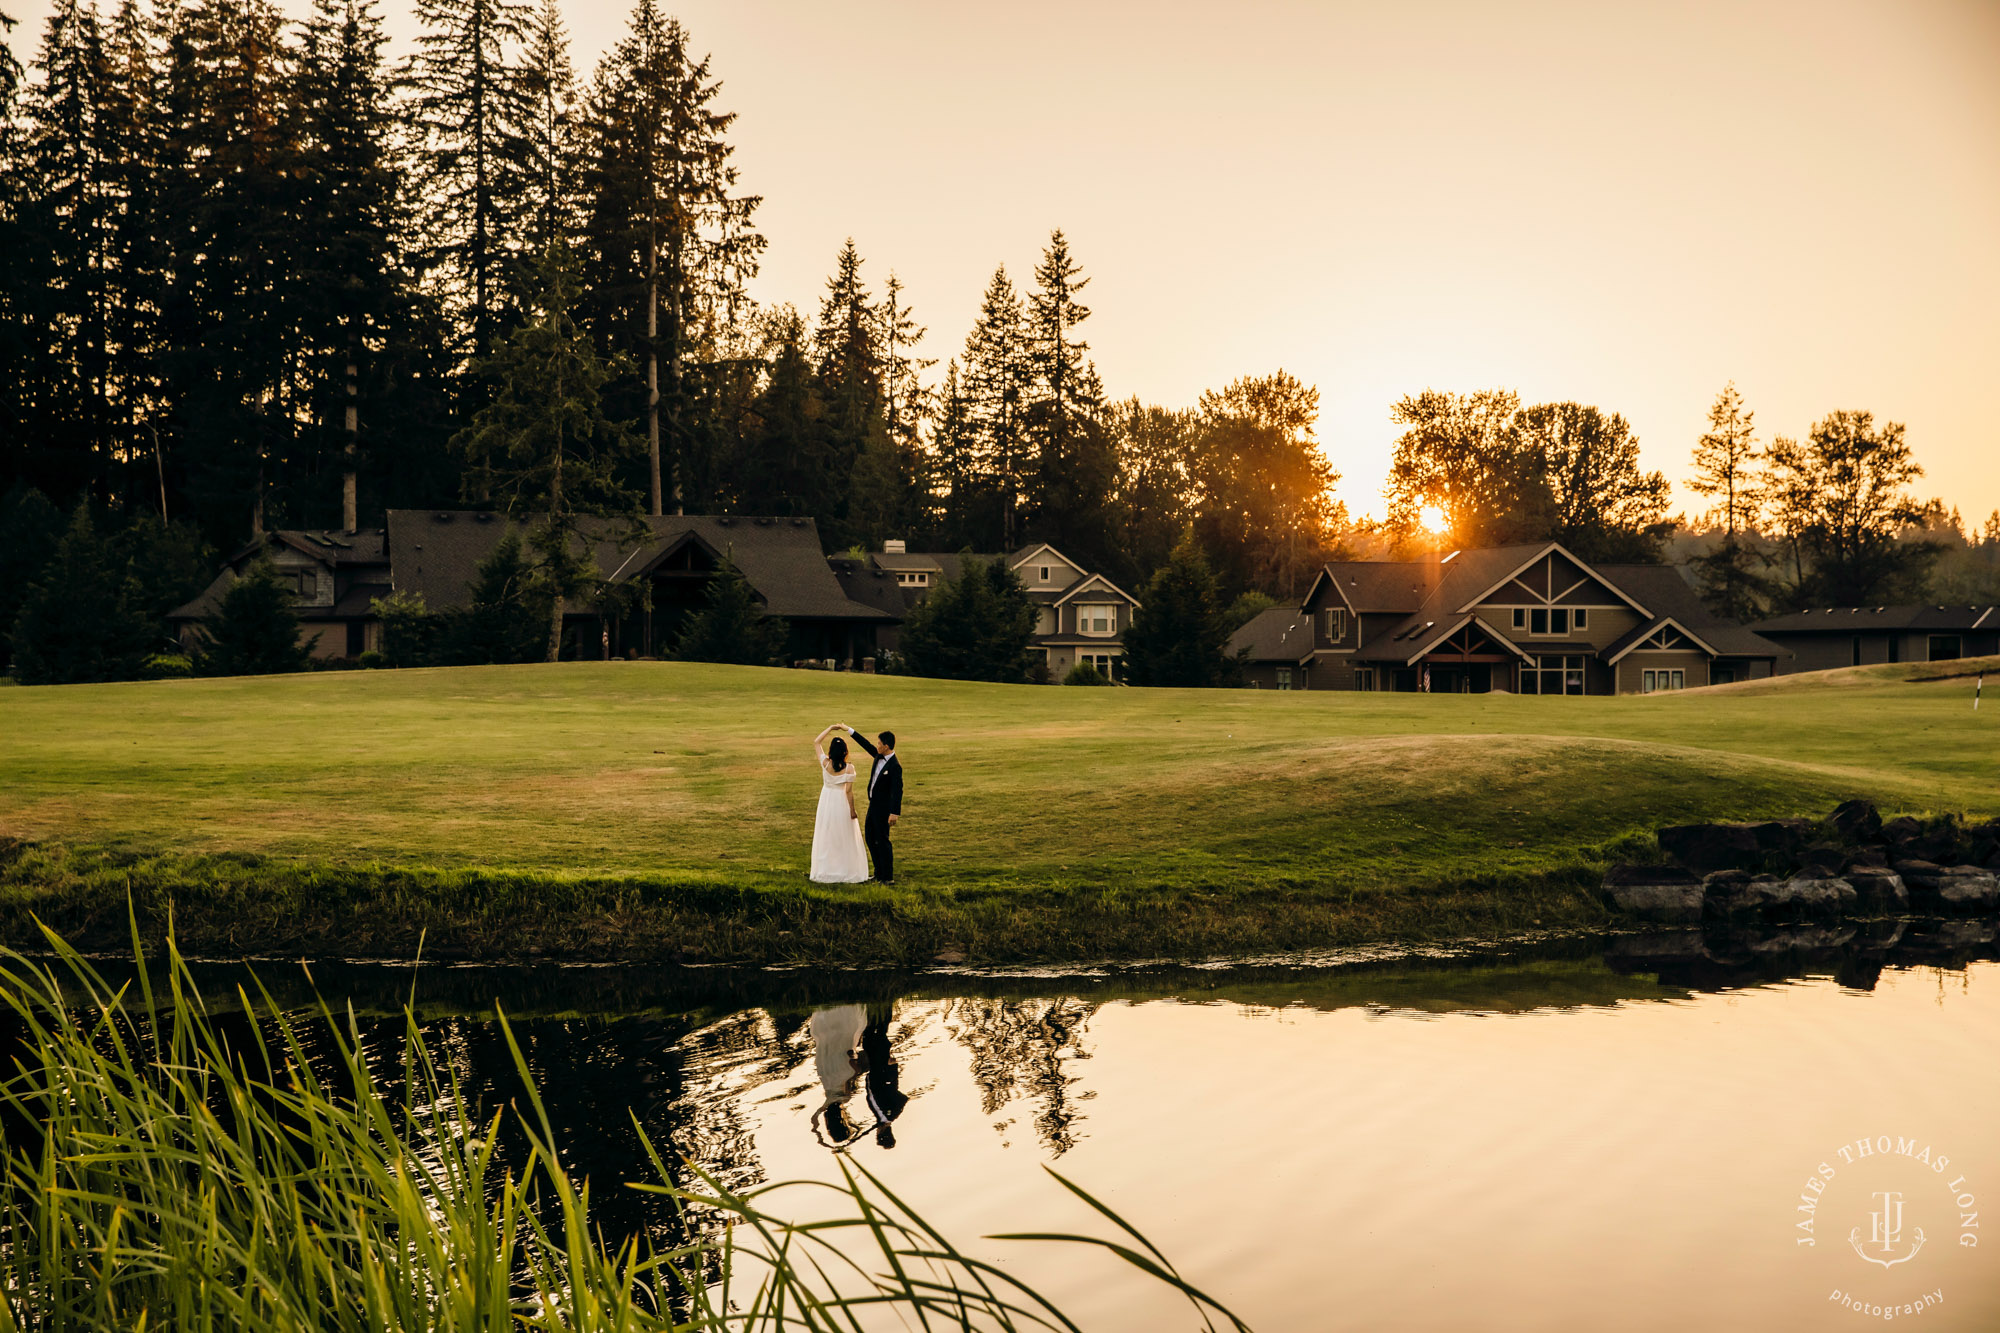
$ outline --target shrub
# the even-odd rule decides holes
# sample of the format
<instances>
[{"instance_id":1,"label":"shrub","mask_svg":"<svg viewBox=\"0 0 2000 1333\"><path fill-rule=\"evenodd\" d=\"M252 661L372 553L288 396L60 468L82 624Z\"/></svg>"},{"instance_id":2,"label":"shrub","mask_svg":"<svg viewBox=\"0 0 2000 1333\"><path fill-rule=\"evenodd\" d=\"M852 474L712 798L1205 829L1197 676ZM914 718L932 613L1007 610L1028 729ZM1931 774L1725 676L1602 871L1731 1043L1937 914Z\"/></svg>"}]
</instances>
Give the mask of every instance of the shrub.
<instances>
[{"instance_id":1,"label":"shrub","mask_svg":"<svg viewBox=\"0 0 2000 1333\"><path fill-rule=\"evenodd\" d=\"M261 558L225 592L217 612L206 619L200 630L200 664L205 673L217 675L254 675L287 673L304 669L310 655L309 646L300 643L300 622L293 608L294 595L279 579L275 568L267 558Z\"/></svg>"},{"instance_id":2,"label":"shrub","mask_svg":"<svg viewBox=\"0 0 2000 1333\"><path fill-rule=\"evenodd\" d=\"M388 660L381 651L369 650L362 653L356 660L357 667L368 670L385 668L388 664Z\"/></svg>"},{"instance_id":3,"label":"shrub","mask_svg":"<svg viewBox=\"0 0 2000 1333\"><path fill-rule=\"evenodd\" d=\"M899 650L911 674L936 678L1015 683L1035 680L1036 655L1030 647L1037 611L1017 575L1002 561L987 562L964 556L960 577L937 586L926 600L910 610L902 631Z\"/></svg>"},{"instance_id":4,"label":"shrub","mask_svg":"<svg viewBox=\"0 0 2000 1333\"><path fill-rule=\"evenodd\" d=\"M168 679L189 677L193 674L194 662L189 656L182 654L163 654L149 656L144 663L144 676L149 679Z\"/></svg>"},{"instance_id":5,"label":"shrub","mask_svg":"<svg viewBox=\"0 0 2000 1333\"><path fill-rule=\"evenodd\" d=\"M707 606L690 618L674 649L677 660L748 665L772 665L785 650L787 633L784 623L767 617L754 598L750 586L726 555L706 588Z\"/></svg>"},{"instance_id":6,"label":"shrub","mask_svg":"<svg viewBox=\"0 0 2000 1333\"><path fill-rule=\"evenodd\" d=\"M1080 662L1065 675L1062 684L1066 686L1108 686L1112 684L1110 679L1089 662Z\"/></svg>"}]
</instances>

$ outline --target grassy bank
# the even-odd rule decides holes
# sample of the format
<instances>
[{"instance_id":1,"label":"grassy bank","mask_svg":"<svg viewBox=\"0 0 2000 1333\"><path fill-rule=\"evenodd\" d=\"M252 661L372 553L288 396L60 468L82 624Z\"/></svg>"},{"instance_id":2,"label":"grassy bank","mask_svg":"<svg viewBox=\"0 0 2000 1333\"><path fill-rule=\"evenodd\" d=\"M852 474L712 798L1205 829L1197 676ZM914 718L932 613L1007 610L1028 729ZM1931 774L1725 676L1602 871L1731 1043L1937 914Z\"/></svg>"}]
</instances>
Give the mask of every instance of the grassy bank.
<instances>
[{"instance_id":1,"label":"grassy bank","mask_svg":"<svg viewBox=\"0 0 2000 1333\"><path fill-rule=\"evenodd\" d=\"M0 693L0 832L33 845L0 856L0 932L21 942L31 912L84 937L121 938L128 891L156 930L172 905L184 946L197 951L404 954L423 932L446 954L907 962L957 950L986 959L1178 955L1443 936L1602 920L1588 889L1608 856L1633 851L1662 823L1815 813L1856 795L1895 809L2000 810L1992 779L1992 711L1972 712L1970 666L1878 668L1663 696L1607 699L1042 689L671 664L612 663L20 689ZM897 730L910 780L896 888L815 889L804 881L817 783L809 737L833 720Z\"/></svg>"}]
</instances>

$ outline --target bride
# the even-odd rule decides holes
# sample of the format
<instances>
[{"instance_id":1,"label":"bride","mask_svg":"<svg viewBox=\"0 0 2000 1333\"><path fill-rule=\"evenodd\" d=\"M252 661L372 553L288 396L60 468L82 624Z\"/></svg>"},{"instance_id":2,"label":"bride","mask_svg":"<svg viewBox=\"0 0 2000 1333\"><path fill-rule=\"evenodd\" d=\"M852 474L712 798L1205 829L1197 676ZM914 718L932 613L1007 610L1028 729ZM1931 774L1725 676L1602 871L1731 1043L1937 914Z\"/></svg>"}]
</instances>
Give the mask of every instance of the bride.
<instances>
[{"instance_id":1,"label":"bride","mask_svg":"<svg viewBox=\"0 0 2000 1333\"><path fill-rule=\"evenodd\" d=\"M837 736L828 745L828 737L841 728L830 725L815 738L814 749L823 775L811 854L810 879L823 883L857 883L869 880L869 869L862 831L853 798L854 766L847 760L847 743Z\"/></svg>"}]
</instances>

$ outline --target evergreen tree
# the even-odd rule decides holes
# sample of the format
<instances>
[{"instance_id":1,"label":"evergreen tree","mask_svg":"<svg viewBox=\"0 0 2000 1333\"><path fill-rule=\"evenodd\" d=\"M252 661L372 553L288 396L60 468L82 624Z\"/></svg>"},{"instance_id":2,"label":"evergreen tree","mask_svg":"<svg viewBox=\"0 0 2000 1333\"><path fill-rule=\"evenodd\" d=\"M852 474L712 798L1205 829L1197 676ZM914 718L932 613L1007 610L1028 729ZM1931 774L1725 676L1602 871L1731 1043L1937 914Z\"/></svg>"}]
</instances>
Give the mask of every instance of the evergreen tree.
<instances>
[{"instance_id":1,"label":"evergreen tree","mask_svg":"<svg viewBox=\"0 0 2000 1333\"><path fill-rule=\"evenodd\" d=\"M26 201L26 170L19 123L18 98L23 72L6 37L16 25L11 17L0 11L0 364L14 368L14 373L0 378L0 486L28 485L26 456L29 448L27 378L33 347L27 241L22 224L22 211ZM11 618L0 622L11 627Z\"/></svg>"},{"instance_id":2,"label":"evergreen tree","mask_svg":"<svg viewBox=\"0 0 2000 1333\"><path fill-rule=\"evenodd\" d=\"M945 375L935 395L936 412L927 471L933 481L939 531L943 544L954 549L991 545L985 534L999 532L999 512L995 493L987 481L982 464L981 446L972 414L972 405L962 385L957 359L948 360Z\"/></svg>"},{"instance_id":3,"label":"evergreen tree","mask_svg":"<svg viewBox=\"0 0 2000 1333\"><path fill-rule=\"evenodd\" d=\"M776 665L786 649L787 628L783 622L766 616L749 585L727 554L705 589L706 606L687 621L675 647L674 656L681 661L766 666Z\"/></svg>"},{"instance_id":4,"label":"evergreen tree","mask_svg":"<svg viewBox=\"0 0 2000 1333\"><path fill-rule=\"evenodd\" d=\"M590 99L584 185L588 201L584 227L593 305L588 320L602 342L628 355L643 371L643 403L651 513L681 512L685 464L698 452L704 427L694 418L697 397L690 373L712 360L747 312L744 284L754 274L765 241L751 225L759 198L736 193L737 174L725 134L735 117L713 106L720 89L707 57L695 60L685 28L661 14L654 0L637 0L627 35L599 67Z\"/></svg>"},{"instance_id":5,"label":"evergreen tree","mask_svg":"<svg viewBox=\"0 0 2000 1333\"><path fill-rule=\"evenodd\" d=\"M0 498L0 628L12 632L29 590L51 559L65 526L60 511L37 489L17 480ZM8 665L11 651L6 634L0 634L0 670Z\"/></svg>"},{"instance_id":6,"label":"evergreen tree","mask_svg":"<svg viewBox=\"0 0 2000 1333\"><path fill-rule=\"evenodd\" d=\"M200 668L207 674L230 676L279 674L302 670L310 658L310 644L300 643L300 621L294 609L295 598L268 559L259 559L244 576L237 579L224 595L217 611L206 619L198 632Z\"/></svg>"},{"instance_id":7,"label":"evergreen tree","mask_svg":"<svg viewBox=\"0 0 2000 1333\"><path fill-rule=\"evenodd\" d=\"M523 90L528 113L523 127L527 166L525 185L528 195L523 212L528 238L536 250L544 250L558 240L571 240L580 219L581 200L577 176L580 150L579 94L569 52L569 38L556 0L543 0L526 21L522 67Z\"/></svg>"},{"instance_id":8,"label":"evergreen tree","mask_svg":"<svg viewBox=\"0 0 2000 1333\"><path fill-rule=\"evenodd\" d=\"M506 321L507 281L517 245L527 232L521 214L531 196L530 129L534 111L520 61L521 45L532 23L532 10L523 0L416 0L413 13L422 31L401 77L411 92L408 113L417 150L416 186L424 211L419 223L421 261L436 274L459 330L461 348L480 358L490 352Z\"/></svg>"},{"instance_id":9,"label":"evergreen tree","mask_svg":"<svg viewBox=\"0 0 2000 1333\"><path fill-rule=\"evenodd\" d=\"M732 489L743 513L785 515L814 515L813 500L826 494L830 486L817 448L820 407L802 321L793 306L774 308L766 318L765 381L746 426L735 463Z\"/></svg>"},{"instance_id":10,"label":"evergreen tree","mask_svg":"<svg viewBox=\"0 0 2000 1333\"><path fill-rule=\"evenodd\" d=\"M1191 530L1174 549L1169 560L1144 586L1133 622L1123 637L1125 680L1134 685L1202 688L1238 684L1241 665L1225 653L1231 631L1218 580Z\"/></svg>"},{"instance_id":11,"label":"evergreen tree","mask_svg":"<svg viewBox=\"0 0 2000 1333\"><path fill-rule=\"evenodd\" d=\"M1029 390L1022 422L1032 479L1027 505L1029 525L1035 537L1051 540L1100 564L1107 553L1107 506L1115 481L1115 445L1102 425L1103 392L1094 366L1085 358L1090 346L1076 332L1092 313L1076 298L1089 281L1071 255L1061 229L1054 231L1035 272L1036 285L1027 303L1025 357Z\"/></svg>"},{"instance_id":12,"label":"evergreen tree","mask_svg":"<svg viewBox=\"0 0 2000 1333\"><path fill-rule=\"evenodd\" d=\"M79 504L68 526L34 582L27 589L11 633L11 668L22 684L56 684L130 679L136 677L155 642L146 620L132 608L129 583L111 548L97 535L87 504Z\"/></svg>"},{"instance_id":13,"label":"evergreen tree","mask_svg":"<svg viewBox=\"0 0 2000 1333\"><path fill-rule=\"evenodd\" d=\"M812 342L815 394L821 405L817 452L829 489L813 501L829 540L838 548L866 538L847 523L856 465L865 452L875 455L873 483L891 483L891 451L884 408L885 364L880 313L860 274L862 259L850 237L837 255L836 271L827 281Z\"/></svg>"},{"instance_id":14,"label":"evergreen tree","mask_svg":"<svg viewBox=\"0 0 2000 1333\"><path fill-rule=\"evenodd\" d=\"M1699 438L1693 456L1692 490L1718 501L1708 520L1723 527L1723 539L1716 548L1692 559L1701 595L1711 610L1724 617L1748 621L1763 614L1773 590L1768 580L1757 571L1763 558L1741 540L1741 534L1754 527L1762 511L1763 499L1758 470L1763 455L1756 442L1753 412L1747 409L1732 380L1718 396L1709 413L1709 430Z\"/></svg>"},{"instance_id":15,"label":"evergreen tree","mask_svg":"<svg viewBox=\"0 0 2000 1333\"><path fill-rule=\"evenodd\" d=\"M899 666L912 674L926 677L1022 684L1031 679L1035 662L1030 643L1037 611L1015 572L1002 560L988 562L967 555L962 561L960 577L940 584L907 615L900 635Z\"/></svg>"},{"instance_id":16,"label":"evergreen tree","mask_svg":"<svg viewBox=\"0 0 2000 1333\"><path fill-rule=\"evenodd\" d=\"M597 576L587 560L576 556L581 515L638 515L638 497L620 477L637 444L627 427L606 416L601 395L615 368L598 354L576 323L578 265L567 247L559 243L536 261L523 291L526 322L475 368L491 385L491 398L453 442L467 456L467 487L497 497L509 512L541 516L530 541L537 553L537 574L551 606L547 661L559 657L564 600L585 590Z\"/></svg>"},{"instance_id":17,"label":"evergreen tree","mask_svg":"<svg viewBox=\"0 0 2000 1333\"><path fill-rule=\"evenodd\" d=\"M317 386L307 388L320 405L314 419L338 422L330 451L339 459L341 527L360 527L361 416L365 359L394 321L394 307L401 301L393 237L399 223L398 194L401 183L390 156L391 124L381 57L384 36L370 0L316 0L299 53L296 97L302 133L300 169L305 180L299 222L304 241L296 268L303 308L302 351L312 355Z\"/></svg>"},{"instance_id":18,"label":"evergreen tree","mask_svg":"<svg viewBox=\"0 0 2000 1333\"><path fill-rule=\"evenodd\" d=\"M1023 421L1032 386L1024 308L1003 266L997 269L982 299L980 314L965 346L960 371L972 441L972 466L982 488L992 491L996 521L992 530L973 534L971 545L1013 551L1022 536L1020 509L1028 462Z\"/></svg>"},{"instance_id":19,"label":"evergreen tree","mask_svg":"<svg viewBox=\"0 0 2000 1333\"><path fill-rule=\"evenodd\" d=\"M543 660L548 650L550 615L548 588L527 556L520 533L509 530L477 569L467 606L436 616L435 640L428 659L440 665L473 665L523 663Z\"/></svg>"}]
</instances>

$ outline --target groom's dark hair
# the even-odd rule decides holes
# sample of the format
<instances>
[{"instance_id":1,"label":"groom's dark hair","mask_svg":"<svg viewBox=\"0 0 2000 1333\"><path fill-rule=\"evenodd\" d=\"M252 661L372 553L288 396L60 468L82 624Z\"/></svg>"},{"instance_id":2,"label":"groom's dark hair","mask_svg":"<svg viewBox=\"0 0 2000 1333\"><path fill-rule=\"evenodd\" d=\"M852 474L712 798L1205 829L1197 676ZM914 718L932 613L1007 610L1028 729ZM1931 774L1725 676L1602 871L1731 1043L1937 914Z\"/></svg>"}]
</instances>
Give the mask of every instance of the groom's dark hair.
<instances>
[{"instance_id":1,"label":"groom's dark hair","mask_svg":"<svg viewBox=\"0 0 2000 1333\"><path fill-rule=\"evenodd\" d=\"M893 749L896 742L894 733L886 730L879 733L878 739L882 746L887 749Z\"/></svg>"}]
</instances>

